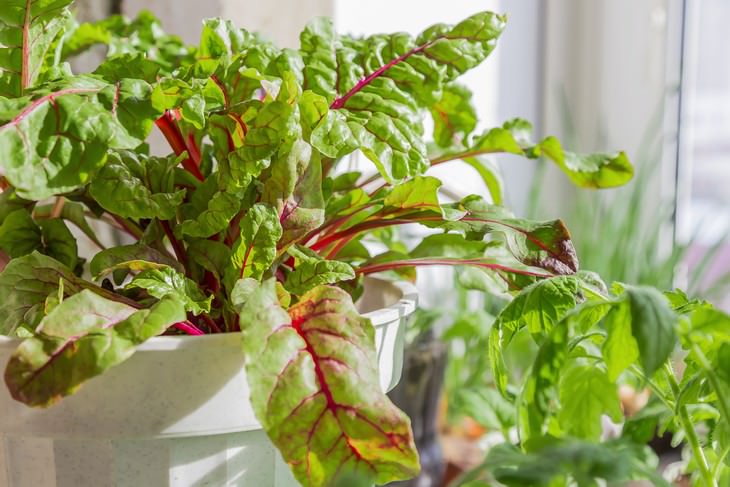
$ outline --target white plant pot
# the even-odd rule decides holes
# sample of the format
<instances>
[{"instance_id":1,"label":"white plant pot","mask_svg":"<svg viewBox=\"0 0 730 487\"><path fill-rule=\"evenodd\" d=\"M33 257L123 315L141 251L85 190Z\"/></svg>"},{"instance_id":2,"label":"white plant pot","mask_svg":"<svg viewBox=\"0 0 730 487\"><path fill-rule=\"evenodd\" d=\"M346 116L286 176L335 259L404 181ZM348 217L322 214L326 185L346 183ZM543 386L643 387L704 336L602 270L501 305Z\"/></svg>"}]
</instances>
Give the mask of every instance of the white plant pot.
<instances>
[{"instance_id":1,"label":"white plant pot","mask_svg":"<svg viewBox=\"0 0 730 487\"><path fill-rule=\"evenodd\" d=\"M4 384L0 384L0 487L210 487L231 486L281 487L298 485L257 421L250 404L239 333L196 337L157 337L142 345L130 359L83 385L76 394L47 409L30 408L12 399ZM375 325L381 385L384 391L390 390L400 379L403 354L405 318L414 311L417 299L415 288L409 284L369 279L358 307ZM0 337L0 367L4 367L20 340Z\"/></svg>"}]
</instances>

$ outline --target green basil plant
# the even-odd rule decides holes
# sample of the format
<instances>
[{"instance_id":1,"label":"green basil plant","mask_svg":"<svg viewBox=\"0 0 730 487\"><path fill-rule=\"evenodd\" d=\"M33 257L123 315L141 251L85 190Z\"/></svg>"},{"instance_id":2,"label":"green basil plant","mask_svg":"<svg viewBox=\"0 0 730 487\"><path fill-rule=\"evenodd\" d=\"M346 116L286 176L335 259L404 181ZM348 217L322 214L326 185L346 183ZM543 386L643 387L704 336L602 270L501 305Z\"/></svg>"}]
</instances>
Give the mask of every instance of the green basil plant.
<instances>
[{"instance_id":1,"label":"green basil plant","mask_svg":"<svg viewBox=\"0 0 730 487\"><path fill-rule=\"evenodd\" d=\"M648 376L661 369L676 342L675 315L660 293L614 288L615 298L594 275L581 271L569 234L562 221L527 221L504 208L500 176L483 155L501 153L552 160L577 186L592 188L618 187L632 178L633 168L624 153L584 155L566 151L554 136L533 142L529 122L515 119L479 134L470 92L456 79L488 58L506 24L503 15L480 12L454 25L434 24L415 37L402 33L356 37L337 34L330 19L314 19L301 34L300 49L282 49L219 18L204 21L200 44L191 47L164 32L148 12L132 20L116 16L94 23L77 24L69 10L72 0L9 0L0 7L0 266L0 334L23 339L4 372L12 397L30 406L46 407L73 393L87 380L128 359L146 339L160 335L240 333L252 403L261 424L302 485L326 485L343 471L361 472L378 484L414 476L420 469L408 419L379 389L373 327L353 307L366 275L412 276L415 266L456 265L471 287L498 294L518 294L493 326L490 355L502 393L509 394L500 350L524 326L540 341L539 370L522 392L523 434L595 437L598 409L617 415L616 404L599 403L589 412L565 410L565 427L555 428L550 411L559 398L587 394L590 387L611 388L622 370L632 366ZM430 167L461 160L473 167L484 181L489 198L473 195L456 202L441 202L439 180L427 174ZM589 350L574 342L567 321L585 331L605 316L609 333L602 349L608 369L591 367L590 357L570 358L574 350ZM389 228L414 223L434 230L411 250L388 245ZM74 73L67 60L99 43L106 46L108 56L92 73ZM106 248L92 229L101 222L129 235L131 244ZM356 151L372 163L374 175L348 172L343 160ZM169 155L151 155L147 139L157 129L169 144ZM96 254L81 256L70 225L100 248ZM569 385L551 393L560 373ZM705 358L728 357L722 347ZM382 240L380 247L364 244L363 238ZM424 120L431 118L434 133L425 133Z\"/></svg>"}]
</instances>

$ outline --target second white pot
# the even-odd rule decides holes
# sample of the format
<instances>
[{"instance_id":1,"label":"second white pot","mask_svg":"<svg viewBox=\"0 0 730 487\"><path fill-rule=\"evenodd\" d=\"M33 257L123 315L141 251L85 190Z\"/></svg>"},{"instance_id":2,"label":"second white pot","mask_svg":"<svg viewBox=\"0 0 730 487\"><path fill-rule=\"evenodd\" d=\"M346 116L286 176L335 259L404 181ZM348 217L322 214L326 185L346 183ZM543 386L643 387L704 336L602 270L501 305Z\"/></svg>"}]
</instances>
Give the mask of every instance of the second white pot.
<instances>
[{"instance_id":1,"label":"second white pot","mask_svg":"<svg viewBox=\"0 0 730 487\"><path fill-rule=\"evenodd\" d=\"M239 334L223 334L198 337L157 337L142 345L130 359L87 383L74 395L47 409L32 409L12 399L3 384L0 392L0 487L82 487L86 486L141 487L175 487L232 486L287 487L297 484L256 420L249 401ZM417 294L410 284L370 279L358 307L375 325L381 385L384 391L390 390L401 378L405 318L415 310ZM0 366L4 367L19 341L0 337Z\"/></svg>"}]
</instances>

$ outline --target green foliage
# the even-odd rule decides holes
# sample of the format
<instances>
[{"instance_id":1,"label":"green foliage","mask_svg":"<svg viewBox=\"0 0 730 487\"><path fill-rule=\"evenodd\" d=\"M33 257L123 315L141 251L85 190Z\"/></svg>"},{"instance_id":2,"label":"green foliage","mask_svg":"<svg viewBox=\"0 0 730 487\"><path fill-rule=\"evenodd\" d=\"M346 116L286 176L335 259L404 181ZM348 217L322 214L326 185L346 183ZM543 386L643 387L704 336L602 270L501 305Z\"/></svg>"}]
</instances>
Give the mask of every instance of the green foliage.
<instances>
[{"instance_id":1,"label":"green foliage","mask_svg":"<svg viewBox=\"0 0 730 487\"><path fill-rule=\"evenodd\" d=\"M579 186L606 187L624 183L633 172L624 155L578 155L565 151L553 137L536 144L528 141L529 124L519 119L475 137L476 120L470 93L455 81L488 57L504 27L505 17L482 11L454 25L432 25L415 38L401 33L359 38L337 34L328 19L315 19L303 30L300 49L282 49L219 18L205 21L199 45L191 47L164 33L154 16L144 11L135 20L114 16L93 24L75 25L64 0L14 0L0 20L0 170L0 262L11 259L0 275L0 334L25 338L5 371L5 379L15 398L30 405L48 405L76 391L83 382L124 361L143 341L160 334L242 332L252 402L259 421L304 485L329 485L340 474L364 474L380 484L413 476L419 468L408 419L380 391L373 327L351 304L362 291L362 276L378 272L414 278L417 265L457 265L462 282L505 296L526 289L494 325L502 339L490 340L490 326L456 326L449 332L466 340L473 330L480 344L489 339L494 358L515 340L508 335L528 328L548 372L529 384L522 407L509 411L509 399L481 390L460 395L464 410L484 410L482 421L506 430L520 424L526 411L535 412L526 431L542 434L556 414L552 399L575 411L575 398L562 370L589 358L587 350L570 344L604 315L576 310L603 293L600 281L581 273L570 235L561 220L524 221L503 208L500 176L480 154L499 152L553 159ZM628 287L624 294L600 302L608 308L628 307L632 327L613 328L613 335L630 332L647 375L660 368L678 333L660 296ZM492 195L491 203L473 195L454 203L441 203L438 179L423 174L433 165L462 159L476 169ZM91 73L73 74L63 61L99 43L107 47L107 59ZM571 417L571 433L594 437L596 415L615 412L610 397ZM626 360L613 358L610 368L581 369L587 383L610 391ZM394 227L416 223L442 232L408 248L393 238ZM377 173L369 177L341 172L341 161L358 150L372 161ZM93 232L93 219L126 233L131 243L106 249ZM154 124L171 146L166 157L149 156L146 139ZM96 255L80 256L67 222L73 223L101 249ZM433 116L435 144L427 145L423 115ZM724 365L729 352L720 348L707 358ZM474 367L483 371L489 360L484 352ZM606 355L616 357L617 347L605 347ZM427 147L437 147L441 155L428 154Z\"/></svg>"}]
</instances>

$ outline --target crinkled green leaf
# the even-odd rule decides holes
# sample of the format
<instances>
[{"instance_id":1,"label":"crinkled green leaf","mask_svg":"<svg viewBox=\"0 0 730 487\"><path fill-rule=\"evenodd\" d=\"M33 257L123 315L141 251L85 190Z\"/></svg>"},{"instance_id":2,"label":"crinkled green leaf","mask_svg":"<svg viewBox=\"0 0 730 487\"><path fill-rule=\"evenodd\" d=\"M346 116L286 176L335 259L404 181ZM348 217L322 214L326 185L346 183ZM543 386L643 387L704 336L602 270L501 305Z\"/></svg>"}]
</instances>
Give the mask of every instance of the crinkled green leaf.
<instances>
[{"instance_id":1,"label":"crinkled green leaf","mask_svg":"<svg viewBox=\"0 0 730 487\"><path fill-rule=\"evenodd\" d=\"M68 6L74 0L5 0L0 15L0 95L8 97L22 96L26 90L36 85L39 79L52 64L53 57L50 49L64 28L69 18Z\"/></svg>"},{"instance_id":2,"label":"crinkled green leaf","mask_svg":"<svg viewBox=\"0 0 730 487\"><path fill-rule=\"evenodd\" d=\"M619 400L617 386L609 380L606 372L594 364L572 363L561 375L559 387L560 408L558 414L558 421L565 432L576 437L592 440L598 440L602 431L601 420L601 415L606 414L615 422L619 422L623 417Z\"/></svg>"},{"instance_id":3,"label":"crinkled green leaf","mask_svg":"<svg viewBox=\"0 0 730 487\"><path fill-rule=\"evenodd\" d=\"M478 197L467 197L461 203L442 205L441 209L447 216L443 218L433 217L425 218L418 220L426 226L464 232L470 239L483 238L484 234L497 232L504 235L508 248L518 261L526 265L545 269L556 274L574 274L579 266L574 247L567 229L561 220L542 221L534 221L513 218L507 211L500 207L489 205ZM450 213L457 214L453 219L447 219Z\"/></svg>"},{"instance_id":4,"label":"crinkled green leaf","mask_svg":"<svg viewBox=\"0 0 730 487\"><path fill-rule=\"evenodd\" d=\"M341 157L350 153L358 148L358 140L356 139L352 129L348 123L346 117L341 111L333 110L328 110L325 115L312 131L310 139L311 145L327 157L336 158ZM324 107L327 108L326 102Z\"/></svg>"},{"instance_id":5,"label":"crinkled green leaf","mask_svg":"<svg viewBox=\"0 0 730 487\"><path fill-rule=\"evenodd\" d=\"M177 159L150 157L139 153L126 151L111 154L107 163L89 185L89 192L104 209L125 218L158 218L162 220L169 220L175 217L178 207L182 202L185 194L185 190L175 190L173 169L177 164Z\"/></svg>"},{"instance_id":6,"label":"crinkled green leaf","mask_svg":"<svg viewBox=\"0 0 730 487\"><path fill-rule=\"evenodd\" d=\"M225 271L229 267L231 249L223 243L217 241L205 239L191 239L185 239L188 244L186 251L188 259L200 265L206 270L211 272L219 279L223 276Z\"/></svg>"},{"instance_id":7,"label":"crinkled green leaf","mask_svg":"<svg viewBox=\"0 0 730 487\"><path fill-rule=\"evenodd\" d=\"M383 201L386 206L403 210L430 210L440 213L441 211L438 199L438 190L442 183L436 178L428 176L416 176L410 180L396 186L387 195Z\"/></svg>"},{"instance_id":8,"label":"crinkled green leaf","mask_svg":"<svg viewBox=\"0 0 730 487\"><path fill-rule=\"evenodd\" d=\"M61 57L64 59L80 53L97 44L105 44L108 48L107 56L111 57L122 54L142 54L148 59L158 64L164 73L170 73L177 67L192 61L192 50L184 45L179 37L165 34L159 21L148 10L142 10L135 19L131 20L120 15L114 15L93 23L84 23L78 26L64 41Z\"/></svg>"},{"instance_id":9,"label":"crinkled green leaf","mask_svg":"<svg viewBox=\"0 0 730 487\"><path fill-rule=\"evenodd\" d=\"M471 102L472 94L470 90L462 85L454 83L444 87L440 100L431 106L430 110L434 125L434 140L440 147L449 147L458 139L464 140L476 127L478 118L475 109Z\"/></svg>"},{"instance_id":10,"label":"crinkled green leaf","mask_svg":"<svg viewBox=\"0 0 730 487\"><path fill-rule=\"evenodd\" d=\"M241 52L246 44L250 42L252 35L242 29L236 28L231 21L215 18L204 20L200 43L198 51L198 55L204 58L216 59L227 56L231 56Z\"/></svg>"},{"instance_id":11,"label":"crinkled green leaf","mask_svg":"<svg viewBox=\"0 0 730 487\"><path fill-rule=\"evenodd\" d=\"M231 263L234 269L240 277L251 277L260 281L265 272L269 270L277 254L277 244L282 234L282 230L278 214L272 206L260 203L251 207L239 223L240 233L231 250Z\"/></svg>"},{"instance_id":12,"label":"crinkled green leaf","mask_svg":"<svg viewBox=\"0 0 730 487\"><path fill-rule=\"evenodd\" d=\"M185 319L185 313L181 303L173 299L164 299L149 309L137 311L130 306L103 298L87 289L66 299L55 307L41 322L34 336L24 340L9 361L5 370L5 380L12 395L15 399L32 406L49 406L63 397L74 393L85 381L98 375L129 358L135 352L135 347L150 338L163 333L171 324Z\"/></svg>"},{"instance_id":13,"label":"crinkled green leaf","mask_svg":"<svg viewBox=\"0 0 730 487\"><path fill-rule=\"evenodd\" d=\"M427 29L416 39L402 33L387 35L380 34L361 39L337 36L330 20L318 19L311 21L301 35L301 52L304 63L304 87L326 98L332 109L341 110L348 126L326 119L325 126L330 123L349 139L351 134L364 154L373 162L387 181L398 181L424 172L428 164L421 136L423 132L420 110L430 108L433 103L441 99L444 85L485 59L494 47L504 25L504 18L491 13L478 13L453 27L439 24ZM331 152L341 157L349 148ZM318 145L319 138L312 143Z\"/></svg>"},{"instance_id":14,"label":"crinkled green leaf","mask_svg":"<svg viewBox=\"0 0 730 487\"><path fill-rule=\"evenodd\" d=\"M213 296L205 296L196 283L171 267L161 267L159 268L149 268L140 272L127 284L126 289L139 288L146 290L150 295L160 299L171 297L184 304L185 309L197 315L203 312L209 312Z\"/></svg>"},{"instance_id":15,"label":"crinkled green leaf","mask_svg":"<svg viewBox=\"0 0 730 487\"><path fill-rule=\"evenodd\" d=\"M281 156L272 161L270 178L265 182L261 201L271 204L277 210L283 231L278 247L285 248L290 244L313 229L318 227L324 222L324 201L322 193L321 163L317 152L312 150L311 146L302 140L296 140Z\"/></svg>"},{"instance_id":16,"label":"crinkled green leaf","mask_svg":"<svg viewBox=\"0 0 730 487\"><path fill-rule=\"evenodd\" d=\"M89 269L93 277L97 279L114 271L120 269L127 269L136 271L140 271L148 269L158 269L162 267L170 267L179 272L183 272L183 268L181 264L167 255L153 248L143 244L138 243L134 244L114 247L100 251L93 257L89 265Z\"/></svg>"},{"instance_id":17,"label":"crinkled green leaf","mask_svg":"<svg viewBox=\"0 0 730 487\"><path fill-rule=\"evenodd\" d=\"M144 81L127 79L111 84L89 77L75 77L47 85L22 98L0 100L0 168L21 197L39 200L55 194L67 192L84 185L106 161L107 149L132 149L139 145L147 135L155 118L159 115L149 104L150 86Z\"/></svg>"},{"instance_id":18,"label":"crinkled green leaf","mask_svg":"<svg viewBox=\"0 0 730 487\"><path fill-rule=\"evenodd\" d=\"M448 233L443 234L430 235L422 239L420 243L409 252L409 255L414 258L431 257L439 256L444 257L473 258L483 258L489 245L485 242L476 240L468 240L459 234Z\"/></svg>"},{"instance_id":19,"label":"crinkled green leaf","mask_svg":"<svg viewBox=\"0 0 730 487\"><path fill-rule=\"evenodd\" d=\"M363 471L373 475L378 484L414 476L418 470L418 460L407 417L392 404L380 389L374 342L374 329L368 320L359 316L346 292L334 287L321 286L304 295L287 313L279 306L273 278L249 293L240 313L250 398L258 419L293 471L298 481L307 486L320 486L329 484L338 472L345 470Z\"/></svg>"},{"instance_id":20,"label":"crinkled green leaf","mask_svg":"<svg viewBox=\"0 0 730 487\"><path fill-rule=\"evenodd\" d=\"M608 188L624 185L633 177L634 169L624 152L609 154L602 153L588 154L577 154L563 150L559 141L551 136L536 144L530 141L532 127L529 122L519 119L514 119L504 123L502 127L494 128L464 144L464 149L435 157L431 162L436 164L452 160L469 158L483 154L498 153L509 153L531 158L546 157L556 163L565 174L578 186L588 188Z\"/></svg>"},{"instance_id":21,"label":"crinkled green leaf","mask_svg":"<svg viewBox=\"0 0 730 487\"><path fill-rule=\"evenodd\" d=\"M0 335L11 335L18 326L25 324L34 329L42 317L44 302L48 296L59 291L59 281L63 281L64 292L68 295L78 292L82 287L81 280L75 276L71 270L54 259L37 252L24 256L10 261L0 275Z\"/></svg>"},{"instance_id":22,"label":"crinkled green leaf","mask_svg":"<svg viewBox=\"0 0 730 487\"><path fill-rule=\"evenodd\" d=\"M181 235L189 235L193 237L206 238L216 234L228 228L230 220L239 212L241 205L241 201L234 195L225 191L220 191L215 193L209 201L205 210L193 219L184 221L175 230Z\"/></svg>"},{"instance_id":23,"label":"crinkled green leaf","mask_svg":"<svg viewBox=\"0 0 730 487\"><path fill-rule=\"evenodd\" d=\"M106 80L113 83L125 78L141 79L149 83L153 83L157 81L157 77L160 71L160 66L156 63L148 58L146 53L125 53L107 58L100 66L95 69L94 74L100 76Z\"/></svg>"},{"instance_id":24,"label":"crinkled green leaf","mask_svg":"<svg viewBox=\"0 0 730 487\"><path fill-rule=\"evenodd\" d=\"M289 253L295 258L294 270L288 275L284 285L287 291L300 296L318 286L326 284L333 284L340 281L354 279L355 275L354 271L350 265L342 261L324 259L314 252L306 248L292 248Z\"/></svg>"}]
</instances>

